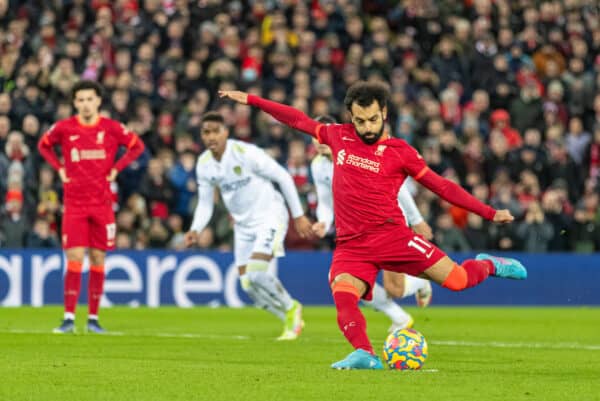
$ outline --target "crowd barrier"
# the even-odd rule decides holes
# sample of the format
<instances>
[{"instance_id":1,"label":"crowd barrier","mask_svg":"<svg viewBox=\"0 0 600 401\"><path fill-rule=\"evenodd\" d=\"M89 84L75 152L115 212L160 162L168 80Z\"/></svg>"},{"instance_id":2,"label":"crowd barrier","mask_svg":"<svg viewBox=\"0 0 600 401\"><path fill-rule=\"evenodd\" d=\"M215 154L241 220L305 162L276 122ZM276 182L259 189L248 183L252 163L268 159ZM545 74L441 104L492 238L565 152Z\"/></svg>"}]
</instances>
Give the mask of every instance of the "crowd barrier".
<instances>
[{"instance_id":1,"label":"crowd barrier","mask_svg":"<svg viewBox=\"0 0 600 401\"><path fill-rule=\"evenodd\" d=\"M102 301L104 306L121 305L157 307L163 305L176 305L180 307L191 307L199 305L239 307L251 302L240 288L232 253L210 252L120 251L108 253L106 264L105 294ZM506 254L520 259L528 269L529 277L525 282L491 278L478 287L456 293L434 285L434 305L600 305L600 254ZM63 253L58 250L0 250L0 306L40 306L62 303L62 279ZM331 305L332 301L327 281L331 252L289 252L273 266L292 296L309 305ZM458 262L474 255L452 255ZM86 285L82 285L81 303L86 301ZM413 299L405 299L402 303L413 304ZM82 279L87 281L87 272Z\"/></svg>"}]
</instances>

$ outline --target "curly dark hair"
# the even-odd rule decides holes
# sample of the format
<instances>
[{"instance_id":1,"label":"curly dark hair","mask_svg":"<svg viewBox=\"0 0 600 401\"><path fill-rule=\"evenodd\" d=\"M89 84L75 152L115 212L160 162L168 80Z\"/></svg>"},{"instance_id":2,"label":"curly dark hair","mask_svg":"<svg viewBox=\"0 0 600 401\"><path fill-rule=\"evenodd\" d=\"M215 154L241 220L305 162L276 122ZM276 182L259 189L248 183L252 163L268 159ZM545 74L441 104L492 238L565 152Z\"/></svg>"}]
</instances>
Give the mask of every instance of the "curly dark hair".
<instances>
[{"instance_id":1,"label":"curly dark hair","mask_svg":"<svg viewBox=\"0 0 600 401\"><path fill-rule=\"evenodd\" d=\"M383 85L379 83L362 81L358 81L351 86L347 91L344 103L347 109L351 111L352 104L356 102L360 107L366 107L370 105L375 101L376 101L382 109L387 106L388 99L390 98L390 94L387 88Z\"/></svg>"},{"instance_id":2,"label":"curly dark hair","mask_svg":"<svg viewBox=\"0 0 600 401\"><path fill-rule=\"evenodd\" d=\"M76 95L78 91L91 89L95 91L97 95L101 98L103 97L103 93L104 91L102 85L97 82L89 80L83 80L78 82L73 86L71 94L72 94L72 100L74 100Z\"/></svg>"}]
</instances>

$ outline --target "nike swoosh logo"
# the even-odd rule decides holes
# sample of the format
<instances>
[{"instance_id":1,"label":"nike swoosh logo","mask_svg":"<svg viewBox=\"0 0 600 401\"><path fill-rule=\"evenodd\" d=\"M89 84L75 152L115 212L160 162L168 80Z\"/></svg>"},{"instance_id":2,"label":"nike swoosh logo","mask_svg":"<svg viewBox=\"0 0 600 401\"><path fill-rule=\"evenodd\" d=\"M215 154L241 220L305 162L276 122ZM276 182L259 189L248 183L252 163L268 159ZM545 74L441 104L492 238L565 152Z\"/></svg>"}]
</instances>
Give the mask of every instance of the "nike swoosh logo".
<instances>
[{"instance_id":1,"label":"nike swoosh logo","mask_svg":"<svg viewBox=\"0 0 600 401\"><path fill-rule=\"evenodd\" d=\"M433 253L434 253L434 249L432 249L431 252L428 252L430 253L425 255L427 256L425 257L430 258Z\"/></svg>"},{"instance_id":2,"label":"nike swoosh logo","mask_svg":"<svg viewBox=\"0 0 600 401\"><path fill-rule=\"evenodd\" d=\"M342 137L342 140L345 141L356 141L352 138L348 137Z\"/></svg>"},{"instance_id":3,"label":"nike swoosh logo","mask_svg":"<svg viewBox=\"0 0 600 401\"><path fill-rule=\"evenodd\" d=\"M68 138L70 139L68 140L73 141L79 138L79 135L73 135Z\"/></svg>"}]
</instances>

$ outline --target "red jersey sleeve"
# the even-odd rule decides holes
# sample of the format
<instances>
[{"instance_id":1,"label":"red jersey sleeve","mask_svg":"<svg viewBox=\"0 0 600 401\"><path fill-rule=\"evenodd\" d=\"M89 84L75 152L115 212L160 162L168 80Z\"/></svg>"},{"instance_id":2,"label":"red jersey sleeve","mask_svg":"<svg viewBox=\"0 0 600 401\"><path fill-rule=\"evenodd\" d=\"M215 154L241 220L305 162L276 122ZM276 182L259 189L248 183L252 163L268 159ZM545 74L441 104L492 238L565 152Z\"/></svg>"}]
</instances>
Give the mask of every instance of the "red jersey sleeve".
<instances>
[{"instance_id":1,"label":"red jersey sleeve","mask_svg":"<svg viewBox=\"0 0 600 401\"><path fill-rule=\"evenodd\" d=\"M62 166L54 150L54 146L61 143L63 134L62 129L62 122L57 122L46 132L42 135L38 143L38 150L40 154L55 170L59 170Z\"/></svg>"},{"instance_id":2,"label":"red jersey sleeve","mask_svg":"<svg viewBox=\"0 0 600 401\"><path fill-rule=\"evenodd\" d=\"M413 147L406 145L403 150L402 158L404 171L420 183L443 199L457 206L479 215L488 220L493 220L496 212L492 207L483 203L455 183L440 176L428 168L425 162L418 152Z\"/></svg>"},{"instance_id":3,"label":"red jersey sleeve","mask_svg":"<svg viewBox=\"0 0 600 401\"><path fill-rule=\"evenodd\" d=\"M310 118L302 112L290 106L275 102L253 95L248 95L248 104L259 108L269 114L282 123L290 127L306 133L318 139L318 130L325 125Z\"/></svg>"},{"instance_id":4,"label":"red jersey sleeve","mask_svg":"<svg viewBox=\"0 0 600 401\"><path fill-rule=\"evenodd\" d=\"M113 127L113 133L119 144L127 148L126 152L119 159L115 164L114 168L121 171L130 163L139 157L144 150L145 146L144 144L137 135L128 129L121 123L115 121Z\"/></svg>"}]
</instances>

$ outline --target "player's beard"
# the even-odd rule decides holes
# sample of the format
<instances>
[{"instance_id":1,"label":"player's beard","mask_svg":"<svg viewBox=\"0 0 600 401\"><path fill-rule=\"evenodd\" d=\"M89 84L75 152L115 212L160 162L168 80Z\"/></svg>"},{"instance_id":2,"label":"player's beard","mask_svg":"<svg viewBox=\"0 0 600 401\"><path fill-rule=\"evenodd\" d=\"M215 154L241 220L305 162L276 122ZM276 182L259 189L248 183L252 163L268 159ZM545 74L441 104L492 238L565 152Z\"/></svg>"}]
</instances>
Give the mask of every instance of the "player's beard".
<instances>
[{"instance_id":1,"label":"player's beard","mask_svg":"<svg viewBox=\"0 0 600 401\"><path fill-rule=\"evenodd\" d=\"M367 135L372 134L372 132L368 132L363 134L361 134L357 131L356 130L357 134L364 143L368 145L371 145L375 143L380 139L384 132L384 124L382 124L380 130L371 137L368 138L364 136Z\"/></svg>"}]
</instances>

